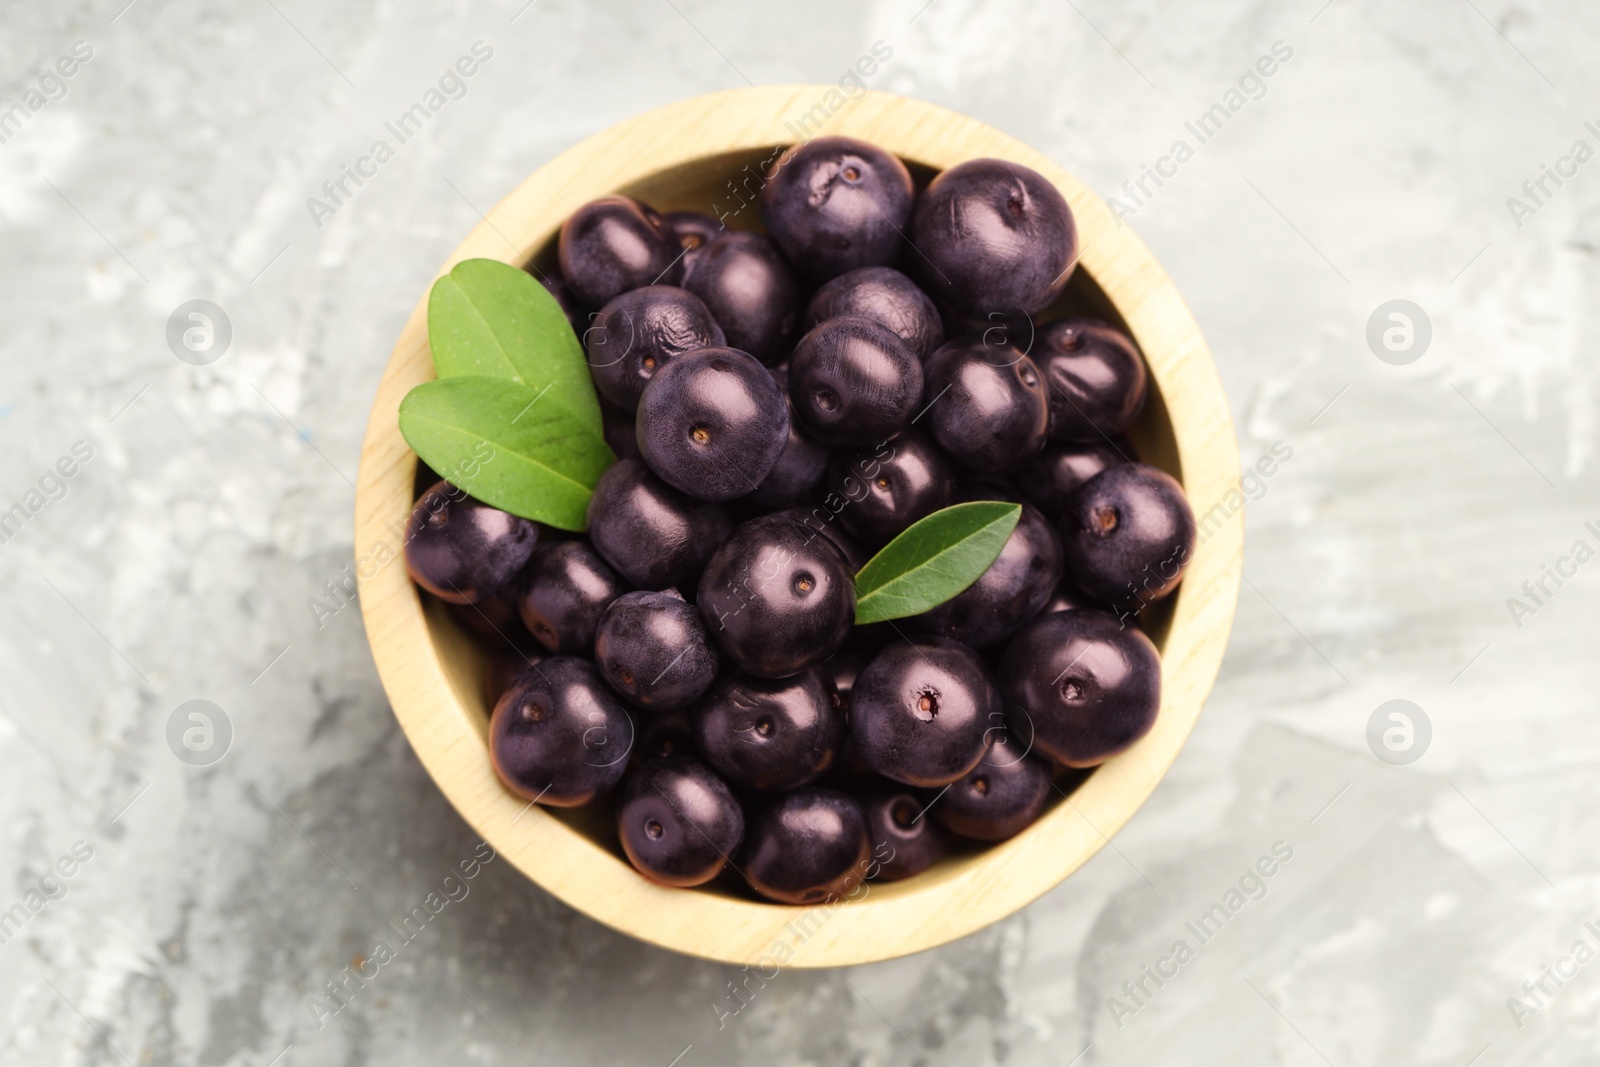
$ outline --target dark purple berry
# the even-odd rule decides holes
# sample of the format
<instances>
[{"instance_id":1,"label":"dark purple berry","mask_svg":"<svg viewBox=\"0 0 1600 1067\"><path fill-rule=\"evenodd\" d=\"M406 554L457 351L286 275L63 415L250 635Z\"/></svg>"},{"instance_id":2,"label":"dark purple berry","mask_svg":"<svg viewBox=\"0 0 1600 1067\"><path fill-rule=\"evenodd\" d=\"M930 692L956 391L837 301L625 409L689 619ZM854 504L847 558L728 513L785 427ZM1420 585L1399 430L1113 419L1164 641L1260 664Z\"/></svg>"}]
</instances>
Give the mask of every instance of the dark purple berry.
<instances>
[{"instance_id":1,"label":"dark purple berry","mask_svg":"<svg viewBox=\"0 0 1600 1067\"><path fill-rule=\"evenodd\" d=\"M1021 751L1021 746L1014 738L998 734L994 744L978 766L946 791L933 803L932 812L946 829L963 837L988 842L997 842L1014 836L1037 820L1050 798L1053 789L1050 769L1044 762Z\"/></svg>"},{"instance_id":2,"label":"dark purple berry","mask_svg":"<svg viewBox=\"0 0 1600 1067\"><path fill-rule=\"evenodd\" d=\"M944 319L945 332L948 340L967 339L977 341L992 349L1014 348L1031 357L1036 340L1038 330L1031 316L1017 309L989 311L980 318L967 318L947 312Z\"/></svg>"},{"instance_id":3,"label":"dark purple berry","mask_svg":"<svg viewBox=\"0 0 1600 1067\"><path fill-rule=\"evenodd\" d=\"M586 541L563 541L544 548L535 557L529 569L527 587L518 600L519 612L529 631L549 651L563 655L591 655L598 620L608 604L627 589L624 582Z\"/></svg>"},{"instance_id":4,"label":"dark purple berry","mask_svg":"<svg viewBox=\"0 0 1600 1067\"><path fill-rule=\"evenodd\" d=\"M846 505L845 498L834 492L828 492L823 504L809 509L797 507L774 513L774 517L785 518L805 526L807 537L813 540L820 538L835 549L845 564L848 574L855 575L865 564L870 556L840 526L838 516Z\"/></svg>"},{"instance_id":5,"label":"dark purple berry","mask_svg":"<svg viewBox=\"0 0 1600 1067\"><path fill-rule=\"evenodd\" d=\"M982 320L989 312L1018 310L1029 315L1039 312L1063 290L1077 258L1077 233L1072 213L1060 192L1037 172L1017 164L996 159L979 159L960 164L939 174L918 199L911 220L910 241L921 254L908 261L920 274L925 290L959 314Z\"/></svg>"},{"instance_id":6,"label":"dark purple berry","mask_svg":"<svg viewBox=\"0 0 1600 1067\"><path fill-rule=\"evenodd\" d=\"M1125 440L1102 441L1096 442L1048 442L1042 451L1017 472L1016 481L1023 494L1053 520L1059 518L1071 494L1076 488L1108 467L1137 459L1133 449Z\"/></svg>"},{"instance_id":7,"label":"dark purple berry","mask_svg":"<svg viewBox=\"0 0 1600 1067\"><path fill-rule=\"evenodd\" d=\"M789 394L797 414L816 438L827 444L865 446L882 442L905 427L922 406L923 368L916 356L892 330L872 320L860 317L841 317L825 321L806 334L796 345L789 365Z\"/></svg>"},{"instance_id":8,"label":"dark purple berry","mask_svg":"<svg viewBox=\"0 0 1600 1067\"><path fill-rule=\"evenodd\" d=\"M776 247L764 236L731 230L688 257L682 285L704 301L724 331L727 345L750 353L765 364L775 364L788 355L790 344L798 328L804 296L791 270Z\"/></svg>"},{"instance_id":9,"label":"dark purple berry","mask_svg":"<svg viewBox=\"0 0 1600 1067\"><path fill-rule=\"evenodd\" d=\"M770 235L801 274L815 283L858 268L891 264L899 259L913 198L913 181L903 162L873 145L843 137L821 137L789 149L760 193L763 218Z\"/></svg>"},{"instance_id":10,"label":"dark purple berry","mask_svg":"<svg viewBox=\"0 0 1600 1067\"><path fill-rule=\"evenodd\" d=\"M943 858L947 847L944 832L927 810L928 803L912 790L886 781L869 789L860 801L877 869L872 876L885 881L901 880L925 871Z\"/></svg>"},{"instance_id":11,"label":"dark purple berry","mask_svg":"<svg viewBox=\"0 0 1600 1067\"><path fill-rule=\"evenodd\" d=\"M464 491L441 480L422 494L415 504L407 524L406 557L407 571L416 583L446 602L465 604L485 600L512 586L539 544L540 527L532 521L509 514L468 496Z\"/></svg>"},{"instance_id":12,"label":"dark purple berry","mask_svg":"<svg viewBox=\"0 0 1600 1067\"><path fill-rule=\"evenodd\" d=\"M718 657L696 609L674 593L641 591L623 594L613 601L598 620L594 651L596 668L609 685L632 704L652 711L667 711L685 708L701 696L710 686L717 673Z\"/></svg>"},{"instance_id":13,"label":"dark purple berry","mask_svg":"<svg viewBox=\"0 0 1600 1067\"><path fill-rule=\"evenodd\" d=\"M678 272L680 277L696 254L728 231L725 224L708 215L690 211L667 212L662 218L681 249Z\"/></svg>"},{"instance_id":14,"label":"dark purple berry","mask_svg":"<svg viewBox=\"0 0 1600 1067\"><path fill-rule=\"evenodd\" d=\"M852 693L850 723L857 751L873 772L892 780L918 787L939 787L959 779L977 765L989 746L990 730L1004 728L1000 697L981 660L969 648L957 642L937 638L891 645L878 654L856 680Z\"/></svg>"},{"instance_id":15,"label":"dark purple berry","mask_svg":"<svg viewBox=\"0 0 1600 1067\"><path fill-rule=\"evenodd\" d=\"M980 648L1005 640L1041 611L1051 596L1062 575L1062 548L1052 524L1036 509L1024 503L1020 518L994 562L966 589L913 620L918 629Z\"/></svg>"},{"instance_id":16,"label":"dark purple berry","mask_svg":"<svg viewBox=\"0 0 1600 1067\"><path fill-rule=\"evenodd\" d=\"M893 439L868 449L834 455L826 487L846 501L838 514L839 522L863 541L875 546L884 544L913 523L953 503L957 487L956 468L925 434L909 429Z\"/></svg>"},{"instance_id":17,"label":"dark purple berry","mask_svg":"<svg viewBox=\"0 0 1600 1067\"><path fill-rule=\"evenodd\" d=\"M1111 606L1120 615L1136 615L1146 604L1169 595L1178 585L1195 546L1196 522L1180 484L1164 472L1143 464L1121 464L1107 468L1074 491L1064 510L1060 528L1068 572L1088 595Z\"/></svg>"},{"instance_id":18,"label":"dark purple berry","mask_svg":"<svg viewBox=\"0 0 1600 1067\"><path fill-rule=\"evenodd\" d=\"M623 292L666 280L681 249L659 215L647 205L628 197L612 196L589 202L571 215L560 229L558 251L562 273L573 295L584 305L599 308Z\"/></svg>"},{"instance_id":19,"label":"dark purple berry","mask_svg":"<svg viewBox=\"0 0 1600 1067\"><path fill-rule=\"evenodd\" d=\"M608 468L595 487L587 512L590 540L601 555L631 584L642 589L664 589L672 586L692 590L712 552L734 528L731 514L725 505L697 500L663 482L640 460L622 460Z\"/></svg>"},{"instance_id":20,"label":"dark purple berry","mask_svg":"<svg viewBox=\"0 0 1600 1067\"><path fill-rule=\"evenodd\" d=\"M581 806L610 791L622 777L633 740L633 725L629 715L586 660L557 655L521 673L496 704L490 723L490 752L492 764L505 786L524 797L552 807Z\"/></svg>"},{"instance_id":21,"label":"dark purple berry","mask_svg":"<svg viewBox=\"0 0 1600 1067\"><path fill-rule=\"evenodd\" d=\"M1015 470L1040 451L1045 442L1048 425L1048 407L1043 382L1033 361L1014 348L991 348L976 338L946 342L927 361L924 391L925 419L936 442L955 459L976 471L993 475Z\"/></svg>"},{"instance_id":22,"label":"dark purple berry","mask_svg":"<svg viewBox=\"0 0 1600 1067\"><path fill-rule=\"evenodd\" d=\"M822 482L828 468L829 450L802 428L789 401L789 423L787 440L774 465L760 485L743 499L747 503L766 509L784 508L795 504L807 497ZM787 370L775 367L770 372L787 399Z\"/></svg>"},{"instance_id":23,"label":"dark purple berry","mask_svg":"<svg viewBox=\"0 0 1600 1067\"><path fill-rule=\"evenodd\" d=\"M865 821L855 800L841 792L812 787L781 796L751 820L739 864L750 885L763 896L784 903L807 905L842 898L854 893L869 873L871 854Z\"/></svg>"},{"instance_id":24,"label":"dark purple berry","mask_svg":"<svg viewBox=\"0 0 1600 1067\"><path fill-rule=\"evenodd\" d=\"M808 330L829 319L846 316L864 317L880 323L894 332L919 359L925 359L943 342L945 335L939 312L930 298L905 275L890 267L866 267L837 276L819 288L808 305L805 326Z\"/></svg>"},{"instance_id":25,"label":"dark purple berry","mask_svg":"<svg viewBox=\"0 0 1600 1067\"><path fill-rule=\"evenodd\" d=\"M1148 376L1144 362L1131 338L1118 329L1091 319L1075 318L1054 322L1042 328L1032 354L1049 391L1050 437L1060 440L1100 443L1130 427L1144 408Z\"/></svg>"},{"instance_id":26,"label":"dark purple berry","mask_svg":"<svg viewBox=\"0 0 1600 1067\"><path fill-rule=\"evenodd\" d=\"M815 669L808 669L792 677L777 680L759 679L737 674L725 674L716 681L690 717L697 748L710 765L734 785L763 790L788 790L815 780L836 762L844 732L844 716L834 699L825 676Z\"/></svg>"},{"instance_id":27,"label":"dark purple berry","mask_svg":"<svg viewBox=\"0 0 1600 1067\"><path fill-rule=\"evenodd\" d=\"M1069 767L1091 767L1125 750L1151 730L1160 707L1161 665L1156 648L1142 632L1099 610L1068 610L1039 616L1016 636L1006 650L998 674L1015 735L1032 738L1034 751Z\"/></svg>"},{"instance_id":28,"label":"dark purple berry","mask_svg":"<svg viewBox=\"0 0 1600 1067\"><path fill-rule=\"evenodd\" d=\"M639 450L652 471L669 484L700 500L727 501L754 490L772 469L788 438L788 407L784 395L765 367L745 352L729 348L708 348L679 356L658 371L641 397L635 422Z\"/></svg>"},{"instance_id":29,"label":"dark purple berry","mask_svg":"<svg viewBox=\"0 0 1600 1067\"><path fill-rule=\"evenodd\" d=\"M758 677L781 679L831 657L850 635L855 613L855 586L838 549L790 518L767 516L744 523L720 546L707 565L699 585L697 603L708 628L724 653L741 669Z\"/></svg>"},{"instance_id":30,"label":"dark purple berry","mask_svg":"<svg viewBox=\"0 0 1600 1067\"><path fill-rule=\"evenodd\" d=\"M602 396L624 412L634 413L645 386L663 365L685 352L724 345L724 334L703 302L687 290L667 285L650 285L620 294L605 305L595 316L583 336L586 357L595 386Z\"/></svg>"},{"instance_id":31,"label":"dark purple berry","mask_svg":"<svg viewBox=\"0 0 1600 1067\"><path fill-rule=\"evenodd\" d=\"M683 755L648 762L630 775L622 789L617 828L624 851L632 865L648 878L665 885L684 887L705 884L719 874L744 838L744 813L726 785L704 764Z\"/></svg>"}]
</instances>

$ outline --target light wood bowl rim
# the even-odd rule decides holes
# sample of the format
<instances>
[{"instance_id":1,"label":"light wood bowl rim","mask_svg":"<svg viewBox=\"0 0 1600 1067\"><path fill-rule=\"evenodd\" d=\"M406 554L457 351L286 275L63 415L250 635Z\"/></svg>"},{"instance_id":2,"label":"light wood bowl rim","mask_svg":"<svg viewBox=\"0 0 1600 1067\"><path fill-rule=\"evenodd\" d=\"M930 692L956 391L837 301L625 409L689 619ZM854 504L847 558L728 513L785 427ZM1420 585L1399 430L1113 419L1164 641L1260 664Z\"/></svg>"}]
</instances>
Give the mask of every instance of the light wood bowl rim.
<instances>
[{"instance_id":1,"label":"light wood bowl rim","mask_svg":"<svg viewBox=\"0 0 1600 1067\"><path fill-rule=\"evenodd\" d=\"M1157 726L1133 748L1102 765L1080 788L1022 835L907 883L868 884L866 895L836 906L800 908L657 886L635 873L622 858L501 788L486 753L483 702L451 666L460 651L435 631L403 565L403 528L412 503L415 458L397 430L397 406L410 387L434 376L427 344L425 290L406 324L379 385L362 449L355 508L355 540L362 611L376 665L397 719L429 774L466 821L511 864L567 904L620 932L681 953L760 968L853 965L891 958L945 944L1006 917L1060 883L1106 843L1154 791L1193 728L1219 667L1228 640L1242 573L1243 518L1238 509L1208 524L1179 592L1163 655L1163 698ZM973 119L921 101L872 91L848 102L835 86L767 86L721 92L673 103L619 123L569 148L528 177L479 223L439 269L440 276L462 259L484 257L525 265L571 211L588 200L709 157L794 142L799 119L844 101L821 133L858 137L935 170L984 156L1008 159L1035 169L1059 187L1077 216L1084 269L1112 301L1143 350L1171 421L1186 492L1201 517L1239 485L1237 447L1221 381L1194 318L1158 263L1095 195L1034 149Z\"/></svg>"}]
</instances>

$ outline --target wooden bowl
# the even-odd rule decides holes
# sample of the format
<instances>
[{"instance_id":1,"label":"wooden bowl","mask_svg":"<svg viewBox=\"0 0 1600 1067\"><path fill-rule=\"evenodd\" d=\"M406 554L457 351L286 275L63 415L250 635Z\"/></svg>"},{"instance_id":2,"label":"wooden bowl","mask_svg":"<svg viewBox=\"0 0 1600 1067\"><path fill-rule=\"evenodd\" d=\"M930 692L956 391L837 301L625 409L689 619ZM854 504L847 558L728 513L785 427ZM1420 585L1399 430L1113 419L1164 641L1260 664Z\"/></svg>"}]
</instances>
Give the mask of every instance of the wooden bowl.
<instances>
[{"instance_id":1,"label":"wooden bowl","mask_svg":"<svg viewBox=\"0 0 1600 1067\"><path fill-rule=\"evenodd\" d=\"M414 499L417 459L399 434L396 409L409 389L434 376L427 337L425 291L407 322L378 389L361 455L355 534L363 614L376 664L397 718L426 769L467 822L508 861L571 907L636 938L684 953L745 965L819 967L874 962L941 945L1007 917L1059 883L1101 848L1146 800L1175 758L1200 713L1227 643L1241 576L1242 514L1227 504L1240 479L1234 435L1221 383L1195 321L1161 267L1096 196L1039 153L978 121L923 102L872 92L847 103L832 86L772 86L729 91L683 101L631 118L574 146L532 174L475 227L440 268L441 275L463 258L487 257L519 265L549 263L561 221L588 200L613 192L638 196L664 211L687 209L723 216L736 228L761 228L753 198L761 166L777 148L817 132L815 121L839 105L820 132L872 141L907 161L920 181L939 170L976 157L1001 157L1036 169L1064 193L1080 226L1081 262L1058 307L1089 310L1125 325L1146 355L1153 381L1151 400L1131 436L1142 458L1180 478L1202 523L1202 536L1182 586L1148 627L1162 651L1163 694L1155 729L1130 750L1107 762L1024 833L992 848L957 850L935 869L902 883L868 883L866 893L845 903L806 908L761 903L729 882L695 890L662 888L637 875L620 852L610 811L531 807L500 786L486 753L487 711L481 692L482 655L437 603L425 605L402 565L404 525Z\"/></svg>"}]
</instances>

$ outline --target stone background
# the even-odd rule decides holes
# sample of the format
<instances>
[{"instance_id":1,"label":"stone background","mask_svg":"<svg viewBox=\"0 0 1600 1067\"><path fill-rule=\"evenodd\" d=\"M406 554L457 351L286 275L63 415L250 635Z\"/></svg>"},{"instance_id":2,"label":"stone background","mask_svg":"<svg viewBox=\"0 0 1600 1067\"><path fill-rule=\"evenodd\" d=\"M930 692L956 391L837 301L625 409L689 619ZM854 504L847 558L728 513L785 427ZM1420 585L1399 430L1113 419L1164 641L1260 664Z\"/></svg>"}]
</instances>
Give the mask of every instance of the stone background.
<instances>
[{"instance_id":1,"label":"stone background","mask_svg":"<svg viewBox=\"0 0 1600 1067\"><path fill-rule=\"evenodd\" d=\"M1600 149L1599 9L1573 0L1195 0L819 2L790 6L727 2L253 3L8 1L0 26L0 103L10 107L80 40L93 56L0 147L0 503L56 495L0 552L0 909L25 901L60 856L93 853L0 952L0 1064L803 1064L1590 1064L1600 1052L1600 964L1582 968L1517 1027L1505 1002L1574 948L1600 913L1600 661L1593 648L1600 565L1581 567L1530 615L1514 620L1506 600L1597 533L1596 256L1600 248L1600 163L1528 200L1519 187L1585 143ZM1294 452L1248 506L1247 580L1229 653L1206 714L1170 776L1115 842L1066 883L1012 919L942 950L849 972L785 973L719 1030L714 1009L734 972L634 943L559 905L502 863L492 865L343 1012L318 1027L306 999L428 893L477 840L428 781L389 714L353 607L316 629L305 604L350 561L352 484L371 394L407 311L458 238L523 176L583 136L658 103L749 82L833 81L880 39L894 50L872 86L953 106L1032 143L1105 195L1116 195L1281 40L1293 56L1132 219L1189 300L1217 355L1248 464L1281 440ZM304 203L478 39L494 58L437 117L319 230ZM1294 857L1147 1005L1117 1021L1107 1004L1279 840ZM163 339L169 314L194 297L221 304L234 328L226 357L206 367L178 362ZM232 723L232 750L213 767L184 766L166 743L168 716L189 699L213 700ZM1433 743L1410 767L1381 763L1364 740L1373 709L1394 698L1425 709ZM1368 317L1395 298L1424 308L1433 336L1421 359L1391 366L1368 349ZM69 481L46 476L77 441L93 455Z\"/></svg>"}]
</instances>

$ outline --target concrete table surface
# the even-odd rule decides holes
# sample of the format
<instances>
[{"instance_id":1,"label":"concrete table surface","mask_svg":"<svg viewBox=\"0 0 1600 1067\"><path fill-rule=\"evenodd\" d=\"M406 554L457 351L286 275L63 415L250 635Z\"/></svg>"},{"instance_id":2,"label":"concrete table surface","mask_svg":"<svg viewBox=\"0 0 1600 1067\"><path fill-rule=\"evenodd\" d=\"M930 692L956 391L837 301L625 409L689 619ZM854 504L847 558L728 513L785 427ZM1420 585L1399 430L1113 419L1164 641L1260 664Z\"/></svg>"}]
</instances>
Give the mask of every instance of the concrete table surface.
<instances>
[{"instance_id":1,"label":"concrete table surface","mask_svg":"<svg viewBox=\"0 0 1600 1067\"><path fill-rule=\"evenodd\" d=\"M0 510L22 506L0 538L0 1064L1009 1064L1586 1065L1600 1056L1600 668L1594 620L1600 602L1596 284L1600 277L1600 10L1569 0L1265 0L752 4L698 0L401 5L102 1L7 6L0 44ZM837 81L878 41L893 53L867 83L970 113L1038 147L1120 206L1184 291L1212 345L1237 419L1242 462L1291 453L1247 488L1246 582L1228 656L1206 714L1170 775L1131 824L1080 873L1014 918L948 947L880 966L761 979L631 942L560 905L499 862L448 894L443 879L478 843L426 778L386 708L357 613L337 592L351 558L351 489L369 400L405 315L458 237L525 174L591 131L662 102L748 82ZM489 54L377 171L334 201L326 191L475 44ZM190 300L214 302L232 329L223 358L202 365L175 358L168 322ZM318 997L386 937L394 955L335 1013ZM387 931L432 895L439 909L410 941ZM200 721L177 709L196 699L221 710Z\"/></svg>"}]
</instances>

